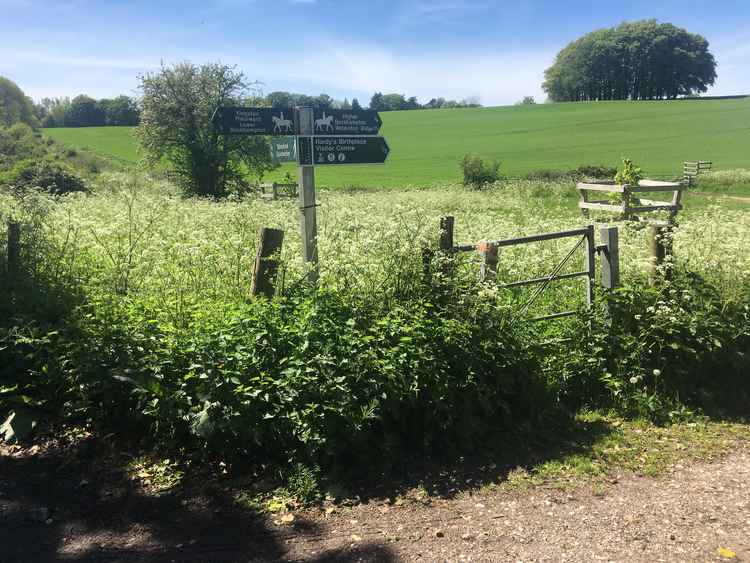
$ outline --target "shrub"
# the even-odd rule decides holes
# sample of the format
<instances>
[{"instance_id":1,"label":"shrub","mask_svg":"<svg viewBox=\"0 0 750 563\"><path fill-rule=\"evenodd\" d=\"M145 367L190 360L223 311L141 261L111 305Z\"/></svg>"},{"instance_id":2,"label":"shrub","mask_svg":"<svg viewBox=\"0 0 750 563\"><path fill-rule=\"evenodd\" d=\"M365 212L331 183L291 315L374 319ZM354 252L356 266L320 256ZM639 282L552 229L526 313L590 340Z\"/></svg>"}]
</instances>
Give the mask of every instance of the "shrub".
<instances>
[{"instance_id":1,"label":"shrub","mask_svg":"<svg viewBox=\"0 0 750 563\"><path fill-rule=\"evenodd\" d=\"M39 161L28 159L17 162L10 170L0 175L0 185L7 185L22 189L39 188L44 191L57 195L75 192L86 191L86 186L83 180L75 173L71 167L61 162L46 160Z\"/></svg>"},{"instance_id":2,"label":"shrub","mask_svg":"<svg viewBox=\"0 0 750 563\"><path fill-rule=\"evenodd\" d=\"M487 185L496 182L500 179L499 169L500 165L500 161L484 161L481 157L474 155L465 155L459 163L463 173L463 182L465 186L470 186L476 189L482 189Z\"/></svg>"},{"instance_id":3,"label":"shrub","mask_svg":"<svg viewBox=\"0 0 750 563\"><path fill-rule=\"evenodd\" d=\"M603 165L583 165L576 168L571 172L574 177L579 178L606 179L611 179L618 173L616 168Z\"/></svg>"},{"instance_id":4,"label":"shrub","mask_svg":"<svg viewBox=\"0 0 750 563\"><path fill-rule=\"evenodd\" d=\"M636 165L629 158L623 158L623 167L615 175L615 183L622 185L626 185L637 186L639 181L643 178L643 173L641 168Z\"/></svg>"},{"instance_id":5,"label":"shrub","mask_svg":"<svg viewBox=\"0 0 750 563\"><path fill-rule=\"evenodd\" d=\"M574 409L582 406L613 407L626 415L641 416L661 421L681 415L686 408L720 414L745 412L750 404L750 388L746 378L750 365L750 358L746 352L750 347L750 308L747 303L729 304L723 301L718 289L696 275L682 272L669 285L659 288L636 285L620 288L609 295L593 322L578 325L568 346L552 359L548 368L554 375L564 400Z\"/></svg>"}]
</instances>

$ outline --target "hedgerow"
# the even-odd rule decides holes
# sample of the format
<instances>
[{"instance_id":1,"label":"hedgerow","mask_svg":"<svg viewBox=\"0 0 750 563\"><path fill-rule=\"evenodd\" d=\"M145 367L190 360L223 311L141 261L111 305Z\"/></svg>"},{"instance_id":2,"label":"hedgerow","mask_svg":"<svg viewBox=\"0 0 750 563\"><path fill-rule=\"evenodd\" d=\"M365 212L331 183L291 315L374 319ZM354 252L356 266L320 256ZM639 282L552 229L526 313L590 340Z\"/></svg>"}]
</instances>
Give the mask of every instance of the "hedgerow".
<instances>
[{"instance_id":1,"label":"hedgerow","mask_svg":"<svg viewBox=\"0 0 750 563\"><path fill-rule=\"evenodd\" d=\"M249 278L257 229L265 225L296 231L295 205L283 202L183 200L165 185L135 176L104 175L89 194L0 196L2 218L24 222L24 269L14 277L2 270L3 299L0 324L0 414L20 409L73 421L86 421L166 447L211 459L278 467L298 463L327 470L383 464L421 452L455 452L500 446L509 434L543 432L563 414L584 406L614 408L625 414L669 421L696 412L719 413L746 408L750 314L747 244L750 224L741 212L710 210L689 216L679 227L674 242L677 259L673 279L654 288L646 286L643 233L638 227L621 226L623 288L598 294L596 309L584 312L574 285L548 292L529 311L533 314L579 307L581 312L573 321L534 325L518 313L528 294L478 282L475 258L436 256L429 276L425 276L422 247L436 245L438 216L455 213L457 238L474 240L566 228L581 220L564 210L565 191L523 181L498 191L471 192L444 190L391 193L322 193L320 238L321 278L316 288L306 281L293 236L284 250L275 299L249 297ZM566 247L552 243L532 250L518 249L501 253L498 274L500 281L546 274ZM545 206L528 206L542 197Z\"/></svg>"}]
</instances>

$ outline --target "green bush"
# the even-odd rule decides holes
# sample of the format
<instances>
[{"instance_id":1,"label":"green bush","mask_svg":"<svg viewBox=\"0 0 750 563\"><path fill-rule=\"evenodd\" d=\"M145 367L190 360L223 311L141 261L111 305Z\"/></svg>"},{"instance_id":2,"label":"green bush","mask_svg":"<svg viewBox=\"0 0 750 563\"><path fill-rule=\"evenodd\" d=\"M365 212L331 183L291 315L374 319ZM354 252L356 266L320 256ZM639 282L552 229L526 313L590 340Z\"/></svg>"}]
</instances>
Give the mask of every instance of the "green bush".
<instances>
[{"instance_id":1,"label":"green bush","mask_svg":"<svg viewBox=\"0 0 750 563\"><path fill-rule=\"evenodd\" d=\"M584 406L613 407L628 415L646 417L659 421L680 416L688 409L722 415L747 412L750 402L750 353L750 298L739 304L725 303L717 289L695 275L683 272L667 285L657 288L637 285L621 288L609 294L597 317L591 322L581 324L575 328L569 345L557 355L552 355L548 369L554 374L562 398L573 408Z\"/></svg>"},{"instance_id":2,"label":"green bush","mask_svg":"<svg viewBox=\"0 0 750 563\"><path fill-rule=\"evenodd\" d=\"M600 180L601 179L611 180L617 173L617 169L613 167L602 165L582 165L572 170L571 172L574 177L580 179L588 178Z\"/></svg>"},{"instance_id":3,"label":"green bush","mask_svg":"<svg viewBox=\"0 0 750 563\"><path fill-rule=\"evenodd\" d=\"M484 161L481 157L474 155L465 155L460 162L460 166L463 173L463 182L465 186L469 186L477 189L481 189L492 183L497 182L500 178L500 161Z\"/></svg>"},{"instance_id":4,"label":"green bush","mask_svg":"<svg viewBox=\"0 0 750 563\"><path fill-rule=\"evenodd\" d=\"M6 185L22 189L38 188L52 194L59 195L74 192L86 191L86 186L82 178L78 176L71 167L61 162L46 160L27 159L18 162L5 173L0 174L0 185Z\"/></svg>"},{"instance_id":5,"label":"green bush","mask_svg":"<svg viewBox=\"0 0 750 563\"><path fill-rule=\"evenodd\" d=\"M617 171L614 178L616 183L622 185L626 185L637 186L639 181L643 178L643 172L641 168L634 164L632 160L627 158L622 158L623 165L622 169Z\"/></svg>"},{"instance_id":6,"label":"green bush","mask_svg":"<svg viewBox=\"0 0 750 563\"><path fill-rule=\"evenodd\" d=\"M599 165L583 165L571 170L545 169L534 170L526 174L524 178L529 180L544 181L569 180L581 180L586 178L611 180L617 172L616 168Z\"/></svg>"}]
</instances>

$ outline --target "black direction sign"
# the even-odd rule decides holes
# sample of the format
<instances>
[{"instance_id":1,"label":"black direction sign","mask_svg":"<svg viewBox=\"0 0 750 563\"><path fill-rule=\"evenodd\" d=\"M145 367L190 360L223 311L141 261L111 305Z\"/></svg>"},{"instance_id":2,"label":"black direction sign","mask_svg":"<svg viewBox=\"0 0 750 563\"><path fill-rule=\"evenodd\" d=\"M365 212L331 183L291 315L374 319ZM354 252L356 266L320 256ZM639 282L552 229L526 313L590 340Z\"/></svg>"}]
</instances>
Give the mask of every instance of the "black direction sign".
<instances>
[{"instance_id":1,"label":"black direction sign","mask_svg":"<svg viewBox=\"0 0 750 563\"><path fill-rule=\"evenodd\" d=\"M382 124L381 118L376 110L353 110L331 109L315 109L313 114L314 118L314 135L377 135Z\"/></svg>"},{"instance_id":2,"label":"black direction sign","mask_svg":"<svg viewBox=\"0 0 750 563\"><path fill-rule=\"evenodd\" d=\"M317 165L380 164L384 163L390 150L384 137L346 136L314 136L312 140L312 164ZM300 149L300 164L304 164L303 159L303 150Z\"/></svg>"},{"instance_id":3,"label":"black direction sign","mask_svg":"<svg viewBox=\"0 0 750 563\"><path fill-rule=\"evenodd\" d=\"M294 110L287 108L262 108L240 107L218 107L212 117L212 122L217 131L221 134L236 135L286 135L295 134Z\"/></svg>"}]
</instances>

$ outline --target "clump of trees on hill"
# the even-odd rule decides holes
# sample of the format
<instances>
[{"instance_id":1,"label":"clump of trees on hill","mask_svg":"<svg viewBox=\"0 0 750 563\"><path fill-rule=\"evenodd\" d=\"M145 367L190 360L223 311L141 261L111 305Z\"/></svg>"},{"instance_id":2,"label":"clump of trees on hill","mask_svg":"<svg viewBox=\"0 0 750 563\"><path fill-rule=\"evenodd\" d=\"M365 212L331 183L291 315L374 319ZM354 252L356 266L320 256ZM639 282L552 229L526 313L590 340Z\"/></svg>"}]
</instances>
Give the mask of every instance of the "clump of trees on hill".
<instances>
[{"instance_id":1,"label":"clump of trees on hill","mask_svg":"<svg viewBox=\"0 0 750 563\"><path fill-rule=\"evenodd\" d=\"M620 24L612 28L593 31L574 41L559 52L553 65L545 71L545 80L542 86L552 101L637 100L671 99L703 92L716 80L716 63L705 38L668 23L660 24L654 19Z\"/></svg>"},{"instance_id":2,"label":"clump of trees on hill","mask_svg":"<svg viewBox=\"0 0 750 563\"><path fill-rule=\"evenodd\" d=\"M44 98L36 107L37 115L43 127L77 127L100 126L134 126L138 124L140 119L140 110L137 101L133 98L123 95L110 99L103 99L97 100L85 95L79 95L71 100L67 97L61 98Z\"/></svg>"}]
</instances>

